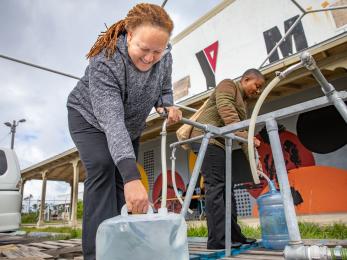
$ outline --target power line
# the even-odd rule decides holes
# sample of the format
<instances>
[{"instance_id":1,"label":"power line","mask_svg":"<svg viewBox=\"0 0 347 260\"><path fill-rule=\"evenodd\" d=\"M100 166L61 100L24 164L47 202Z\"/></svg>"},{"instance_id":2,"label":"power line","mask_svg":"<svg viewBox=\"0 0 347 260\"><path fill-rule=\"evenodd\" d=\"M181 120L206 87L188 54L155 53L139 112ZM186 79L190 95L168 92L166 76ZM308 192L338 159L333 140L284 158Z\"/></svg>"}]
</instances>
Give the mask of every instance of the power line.
<instances>
[{"instance_id":1,"label":"power line","mask_svg":"<svg viewBox=\"0 0 347 260\"><path fill-rule=\"evenodd\" d=\"M76 76L62 72L55 70L51 69L41 66L35 64L20 60L7 56L0 54L0 58L6 59L12 61L29 66L43 70L57 74L72 78L78 80L80 80L80 78Z\"/></svg>"},{"instance_id":2,"label":"power line","mask_svg":"<svg viewBox=\"0 0 347 260\"><path fill-rule=\"evenodd\" d=\"M164 0L161 6L163 8L164 8L168 0Z\"/></svg>"}]
</instances>

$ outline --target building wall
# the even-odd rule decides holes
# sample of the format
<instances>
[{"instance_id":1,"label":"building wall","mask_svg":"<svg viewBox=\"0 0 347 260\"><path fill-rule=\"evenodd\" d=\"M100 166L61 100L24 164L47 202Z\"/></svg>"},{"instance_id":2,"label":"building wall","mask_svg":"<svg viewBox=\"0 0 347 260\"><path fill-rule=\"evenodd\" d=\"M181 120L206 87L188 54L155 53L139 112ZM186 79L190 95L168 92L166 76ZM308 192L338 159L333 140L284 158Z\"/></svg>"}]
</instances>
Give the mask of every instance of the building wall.
<instances>
[{"instance_id":1,"label":"building wall","mask_svg":"<svg viewBox=\"0 0 347 260\"><path fill-rule=\"evenodd\" d=\"M184 82L188 85L183 91L181 84L173 84L177 89L179 101L200 93L214 87L218 82L225 78L237 78L248 68L258 68L267 56L271 49L285 33L296 18L302 12L290 1L266 0L238 0L232 2L216 15L206 19L204 23L188 33L183 37L179 35L173 40L174 44L172 52L174 62L173 67L173 83ZM308 47L318 44L346 31L347 10L338 11L332 11L307 14L302 20L270 59L271 62L290 56ZM342 1L303 0L299 2L304 9L309 10L344 4Z\"/></svg>"}]
</instances>

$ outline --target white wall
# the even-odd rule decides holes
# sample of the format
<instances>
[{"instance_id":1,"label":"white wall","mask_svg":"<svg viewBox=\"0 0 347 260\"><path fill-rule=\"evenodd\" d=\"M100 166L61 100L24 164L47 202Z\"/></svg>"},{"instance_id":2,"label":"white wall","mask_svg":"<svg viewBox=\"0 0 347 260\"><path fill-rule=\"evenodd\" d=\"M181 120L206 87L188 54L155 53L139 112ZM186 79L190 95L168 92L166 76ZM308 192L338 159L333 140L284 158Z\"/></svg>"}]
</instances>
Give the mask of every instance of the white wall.
<instances>
[{"instance_id":1,"label":"white wall","mask_svg":"<svg viewBox=\"0 0 347 260\"><path fill-rule=\"evenodd\" d=\"M189 95L181 99L182 100L206 90L206 84L205 77L199 64L195 54L207 47L218 40L219 46L215 75L216 83L225 78L235 78L239 76L247 69L253 67L259 67L267 55L267 52L263 32L275 26L277 26L282 35L284 35L284 21L302 13L290 0L236 0L215 16L208 20L185 37L174 44L172 52L174 61L173 68L173 82L174 82L188 75L190 76L191 86L189 90ZM307 42L309 47L326 40L346 30L346 27L337 29L333 20L330 12L319 12L321 13L309 14L303 18L302 22ZM298 1L305 8L320 9L323 1L317 0L302 0ZM282 57L280 51L279 53L280 60ZM293 49L295 52L295 46L293 43ZM329 1L332 4L336 1Z\"/></svg>"}]
</instances>

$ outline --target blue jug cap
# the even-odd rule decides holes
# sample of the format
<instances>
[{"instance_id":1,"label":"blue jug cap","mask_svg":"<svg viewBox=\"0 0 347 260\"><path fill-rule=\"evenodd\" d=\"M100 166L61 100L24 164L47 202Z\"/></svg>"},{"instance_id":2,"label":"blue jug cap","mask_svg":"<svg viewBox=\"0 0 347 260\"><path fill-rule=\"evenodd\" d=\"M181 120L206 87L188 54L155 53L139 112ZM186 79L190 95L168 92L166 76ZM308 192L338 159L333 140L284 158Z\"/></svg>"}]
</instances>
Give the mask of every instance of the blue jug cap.
<instances>
[{"instance_id":1,"label":"blue jug cap","mask_svg":"<svg viewBox=\"0 0 347 260\"><path fill-rule=\"evenodd\" d=\"M275 186L274 181L271 180L268 182L269 186L269 192L274 193L272 192L277 192L277 190Z\"/></svg>"}]
</instances>

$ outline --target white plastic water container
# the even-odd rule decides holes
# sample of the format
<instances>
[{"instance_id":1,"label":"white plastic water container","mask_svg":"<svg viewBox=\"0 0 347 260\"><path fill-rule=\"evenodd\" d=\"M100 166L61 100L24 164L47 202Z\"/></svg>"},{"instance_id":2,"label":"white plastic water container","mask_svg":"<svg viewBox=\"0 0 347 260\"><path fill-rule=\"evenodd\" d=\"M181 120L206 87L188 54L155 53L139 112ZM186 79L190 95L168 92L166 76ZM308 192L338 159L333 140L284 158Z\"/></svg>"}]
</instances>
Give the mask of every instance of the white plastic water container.
<instances>
[{"instance_id":1,"label":"white plastic water container","mask_svg":"<svg viewBox=\"0 0 347 260\"><path fill-rule=\"evenodd\" d=\"M187 237L187 226L185 220L181 215L173 213L168 213L166 209L160 209L158 213L153 213L151 206L147 214L128 215L126 206L122 206L121 215L106 220L101 223L98 228L96 238L96 260L130 260L134 259L149 260L189 260L189 255Z\"/></svg>"}]
</instances>

